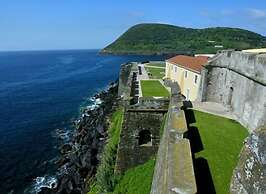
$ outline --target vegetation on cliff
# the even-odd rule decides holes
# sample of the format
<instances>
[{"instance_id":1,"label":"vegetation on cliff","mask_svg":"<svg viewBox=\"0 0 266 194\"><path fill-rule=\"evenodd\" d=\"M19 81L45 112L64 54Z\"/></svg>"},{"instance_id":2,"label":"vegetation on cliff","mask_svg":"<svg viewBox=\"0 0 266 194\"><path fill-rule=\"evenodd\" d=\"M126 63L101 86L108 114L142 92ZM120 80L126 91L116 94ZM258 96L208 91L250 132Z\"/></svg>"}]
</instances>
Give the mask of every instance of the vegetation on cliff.
<instances>
[{"instance_id":1,"label":"vegetation on cliff","mask_svg":"<svg viewBox=\"0 0 266 194\"><path fill-rule=\"evenodd\" d=\"M114 191L113 194L149 194L150 192L153 176L155 161L154 159L150 159L150 160L143 164L128 170L125 173L121 178L116 186Z\"/></svg>"},{"instance_id":2,"label":"vegetation on cliff","mask_svg":"<svg viewBox=\"0 0 266 194\"><path fill-rule=\"evenodd\" d=\"M90 190L87 194L97 194L101 193L112 194L149 194L151 188L152 182L155 163L155 156L152 156L150 160L147 161L143 164L127 170L124 174L119 174L115 173L115 166L117 154L117 150L120 139L120 134L122 129L124 110L120 108L115 112L114 112L110 121L110 127L108 132L109 138L106 145L105 145L100 164L98 168L95 180L90 183ZM160 136L162 136L166 119L166 115L165 114L160 130Z\"/></svg>"},{"instance_id":3,"label":"vegetation on cliff","mask_svg":"<svg viewBox=\"0 0 266 194\"><path fill-rule=\"evenodd\" d=\"M120 108L115 112L114 112L110 121L110 126L108 132L108 141L104 148L103 154L102 155L101 162L97 170L96 177L96 182L92 185L91 194L96 193L100 193L104 192L105 193L113 191L115 185L117 181L117 179L114 172L116 159L118 145L119 143L121 128L122 130L123 114L124 112L122 108Z\"/></svg>"},{"instance_id":4,"label":"vegetation on cliff","mask_svg":"<svg viewBox=\"0 0 266 194\"><path fill-rule=\"evenodd\" d=\"M238 156L243 145L243 140L247 137L248 133L246 129L234 120L229 119L197 111L194 111L196 123L190 126L190 131L192 139L190 139L192 150L195 154L194 166L196 177L199 177L199 182L197 182L199 192L206 193L214 193L225 194L229 193L230 181L232 176L233 170L236 166L238 161ZM215 192L211 190L215 188Z\"/></svg>"},{"instance_id":5,"label":"vegetation on cliff","mask_svg":"<svg viewBox=\"0 0 266 194\"><path fill-rule=\"evenodd\" d=\"M163 24L139 24L132 27L115 41L102 50L102 53L121 54L162 54L185 53L189 54L192 53L215 53L219 50L224 49L240 49L255 48L266 47L266 37L250 31L237 28L218 27L214 28L198 29L187 28Z\"/></svg>"}]
</instances>

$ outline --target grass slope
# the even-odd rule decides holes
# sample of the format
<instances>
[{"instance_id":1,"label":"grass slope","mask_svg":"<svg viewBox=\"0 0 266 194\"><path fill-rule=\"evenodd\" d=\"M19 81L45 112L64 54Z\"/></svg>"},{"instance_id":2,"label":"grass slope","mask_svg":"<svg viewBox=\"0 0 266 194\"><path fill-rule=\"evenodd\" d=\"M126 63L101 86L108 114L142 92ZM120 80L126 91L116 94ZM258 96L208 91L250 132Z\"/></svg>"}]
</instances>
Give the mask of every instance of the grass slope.
<instances>
[{"instance_id":1,"label":"grass slope","mask_svg":"<svg viewBox=\"0 0 266 194\"><path fill-rule=\"evenodd\" d=\"M114 112L111 119L111 123L110 127L108 131L108 136L109 134L110 139L108 143L116 145L118 145L118 144L120 140L120 135L122 127L123 118L123 114L124 114L123 108L119 108L116 112Z\"/></svg>"},{"instance_id":2,"label":"grass slope","mask_svg":"<svg viewBox=\"0 0 266 194\"><path fill-rule=\"evenodd\" d=\"M257 48L266 47L266 37L250 31L237 28L227 28L223 27L200 29L187 28L163 24L139 24L130 28L115 41L102 50L103 53L124 54L156 54L179 53L189 54L192 53L215 53L222 48L215 48L214 45L224 45L223 49L238 49Z\"/></svg>"},{"instance_id":3,"label":"grass slope","mask_svg":"<svg viewBox=\"0 0 266 194\"><path fill-rule=\"evenodd\" d=\"M101 162L97 170L96 176L96 180L92 186L91 187L91 191L87 194L95 194L103 192L107 192L113 189L115 184L116 184L116 178L114 174L114 170L115 166L117 149L120 139L120 135L122 127L123 118L124 112L122 108L120 108L115 112L113 113L110 122L110 126L108 130L108 134L109 138L107 143L104 148L104 150L102 156Z\"/></svg>"},{"instance_id":4,"label":"grass slope","mask_svg":"<svg viewBox=\"0 0 266 194\"><path fill-rule=\"evenodd\" d=\"M246 129L238 123L232 120L197 111L194 111L196 122L195 124L191 125L197 127L200 135L201 141L203 145L203 150L195 154L196 159L201 157L206 159L208 163L215 188L217 194L225 194L229 193L230 182L233 170L237 166L238 156L243 145L243 140L249 135ZM203 178L207 174L203 174Z\"/></svg>"},{"instance_id":5,"label":"grass slope","mask_svg":"<svg viewBox=\"0 0 266 194\"><path fill-rule=\"evenodd\" d=\"M113 194L149 194L150 192L152 181L154 168L155 164L155 160L151 159L142 165L140 165L134 168L127 170L120 180L116 186L114 191Z\"/></svg>"},{"instance_id":6,"label":"grass slope","mask_svg":"<svg viewBox=\"0 0 266 194\"><path fill-rule=\"evenodd\" d=\"M157 80L141 80L141 84L142 94L144 97L168 97L169 95L169 93L165 87Z\"/></svg>"}]
</instances>

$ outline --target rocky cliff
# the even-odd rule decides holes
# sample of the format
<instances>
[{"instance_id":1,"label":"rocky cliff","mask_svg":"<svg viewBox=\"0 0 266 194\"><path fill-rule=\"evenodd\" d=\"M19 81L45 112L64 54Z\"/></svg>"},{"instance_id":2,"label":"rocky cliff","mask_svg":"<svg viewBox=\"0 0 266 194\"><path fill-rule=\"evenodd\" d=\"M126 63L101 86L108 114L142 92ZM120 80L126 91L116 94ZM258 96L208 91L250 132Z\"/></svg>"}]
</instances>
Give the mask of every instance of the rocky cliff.
<instances>
[{"instance_id":1,"label":"rocky cliff","mask_svg":"<svg viewBox=\"0 0 266 194\"><path fill-rule=\"evenodd\" d=\"M56 163L58 167L58 182L53 189L43 188L40 194L58 193L56 194L79 194L86 193L87 182L95 175L97 167L103 147L107 138L107 131L108 127L106 119L114 111L117 106L118 101L117 96L118 84L111 84L108 89L97 94L93 97L98 103L93 107L86 108L82 113L80 118L75 122L76 128L72 139L69 143L62 145L60 149L61 155Z\"/></svg>"}]
</instances>

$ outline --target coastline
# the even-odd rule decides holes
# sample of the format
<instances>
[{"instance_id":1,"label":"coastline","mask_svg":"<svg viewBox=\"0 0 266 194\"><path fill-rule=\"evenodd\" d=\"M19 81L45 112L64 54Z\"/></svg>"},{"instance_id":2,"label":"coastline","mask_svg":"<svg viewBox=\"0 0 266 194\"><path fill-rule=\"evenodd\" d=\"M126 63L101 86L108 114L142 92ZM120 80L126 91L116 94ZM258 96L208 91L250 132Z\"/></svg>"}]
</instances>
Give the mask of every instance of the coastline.
<instances>
[{"instance_id":1,"label":"coastline","mask_svg":"<svg viewBox=\"0 0 266 194\"><path fill-rule=\"evenodd\" d=\"M180 54L187 55L191 55L195 53L189 51L187 52L183 51L177 52L161 52L143 51L136 51L132 52L126 51L107 51L103 49L99 51L100 56L101 55L109 55L120 56L118 55L125 56L139 56L137 55L146 56L162 56L167 58Z\"/></svg>"},{"instance_id":2,"label":"coastline","mask_svg":"<svg viewBox=\"0 0 266 194\"><path fill-rule=\"evenodd\" d=\"M2 152L1 169L3 173L2 178L1 191L4 193L12 193L16 194L27 193L35 193L44 187L50 188L60 183L57 179L59 172L57 171L58 167L55 163L59 158L61 154L59 148L68 142L72 144L73 134L75 130L73 126L73 122L79 119L85 108L91 108L90 105L94 105L96 99L91 99L95 94L107 89L108 83L118 79L120 66L131 61L144 61L148 60L155 61L162 60L162 58L157 56L103 56L98 54L99 50L92 52L83 51L81 52L62 51L58 52L45 52L1 53L1 60L8 60L7 65L3 64L3 69L1 78L10 81L1 85L2 91L1 96L4 100L0 103L4 110L2 112L2 120L4 121L12 115L12 122L1 122L1 128L4 129L1 140L2 146ZM7 76L15 67L18 79ZM22 68L22 59L26 61L30 68ZM10 142L5 142L6 139L10 139ZM18 133L17 128L22 130ZM3 91L6 88L12 89ZM10 99L5 97L10 95ZM63 148L71 147L67 145ZM25 75L31 75L29 78ZM20 112L20 108L24 110Z\"/></svg>"},{"instance_id":3,"label":"coastline","mask_svg":"<svg viewBox=\"0 0 266 194\"><path fill-rule=\"evenodd\" d=\"M60 154L59 159L55 162L58 168L57 173L57 180L53 180L49 185L46 185L40 188L39 194L56 193L83 193L86 191L87 181L95 175L97 166L98 166L103 148L107 139L107 131L108 127L107 120L108 116L113 113L118 105L119 101L117 94L118 87L118 83L111 83L106 90L104 90L96 94L91 98L94 104L85 108L81 113L80 117L74 122L74 130L72 139L67 143L62 144L59 148Z\"/></svg>"}]
</instances>

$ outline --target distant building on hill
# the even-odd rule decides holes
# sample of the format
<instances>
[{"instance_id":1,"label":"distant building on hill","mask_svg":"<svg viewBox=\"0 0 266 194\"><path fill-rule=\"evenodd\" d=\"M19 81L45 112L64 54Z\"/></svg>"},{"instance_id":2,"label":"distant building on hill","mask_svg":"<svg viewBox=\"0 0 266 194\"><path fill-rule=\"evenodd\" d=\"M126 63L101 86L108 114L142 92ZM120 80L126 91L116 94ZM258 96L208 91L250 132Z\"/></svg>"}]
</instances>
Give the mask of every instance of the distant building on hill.
<instances>
[{"instance_id":1,"label":"distant building on hill","mask_svg":"<svg viewBox=\"0 0 266 194\"><path fill-rule=\"evenodd\" d=\"M221 45L215 45L214 48L223 48L225 46Z\"/></svg>"},{"instance_id":2,"label":"distant building on hill","mask_svg":"<svg viewBox=\"0 0 266 194\"><path fill-rule=\"evenodd\" d=\"M249 53L266 53L266 48L261 48L259 49L254 49L242 50L242 52Z\"/></svg>"},{"instance_id":3,"label":"distant building on hill","mask_svg":"<svg viewBox=\"0 0 266 194\"><path fill-rule=\"evenodd\" d=\"M216 54L195 54L195 57L204 56L210 58L214 57Z\"/></svg>"},{"instance_id":4,"label":"distant building on hill","mask_svg":"<svg viewBox=\"0 0 266 194\"><path fill-rule=\"evenodd\" d=\"M204 56L199 56L195 57L180 55L178 55L174 57L167 60L166 61L166 67L165 78L173 81L178 82L179 86L180 86L181 92L186 98L187 100L194 101L197 99L198 91L200 85L201 77L201 72L202 66L208 63L208 58L210 57Z\"/></svg>"}]
</instances>

